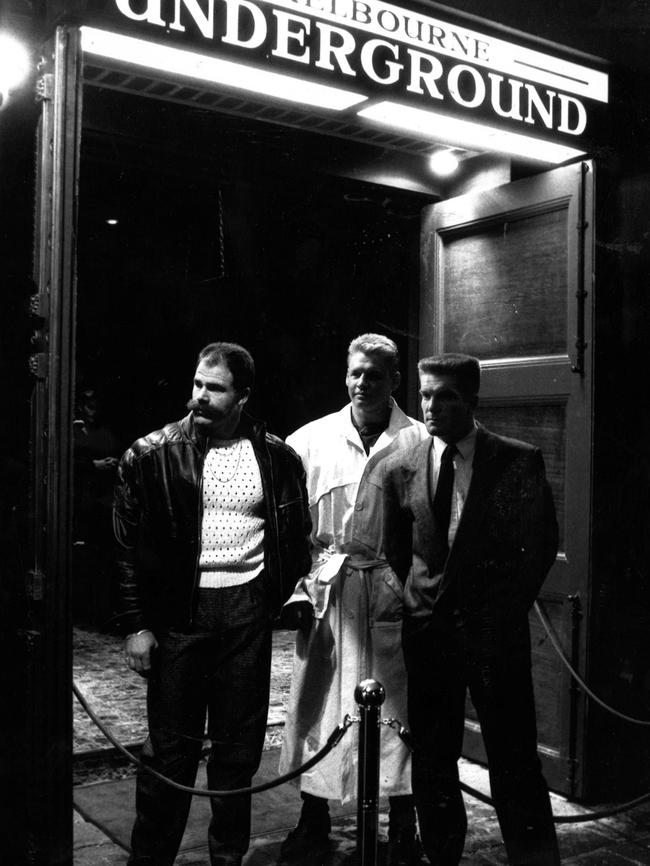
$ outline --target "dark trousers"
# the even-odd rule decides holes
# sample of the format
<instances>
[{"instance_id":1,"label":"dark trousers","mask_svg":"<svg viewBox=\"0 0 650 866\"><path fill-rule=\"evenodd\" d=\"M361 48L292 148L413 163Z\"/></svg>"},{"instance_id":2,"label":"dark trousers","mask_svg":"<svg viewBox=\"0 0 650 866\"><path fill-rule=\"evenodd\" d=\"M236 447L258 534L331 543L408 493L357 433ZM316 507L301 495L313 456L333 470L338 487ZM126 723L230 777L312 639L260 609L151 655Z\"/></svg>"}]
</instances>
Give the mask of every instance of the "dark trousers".
<instances>
[{"instance_id":1,"label":"dark trousers","mask_svg":"<svg viewBox=\"0 0 650 866\"><path fill-rule=\"evenodd\" d=\"M527 621L523 621L504 636L502 628L487 619L473 629L459 624L451 617L440 616L413 635L406 626L403 643L408 677L408 718L415 744L412 763L413 787L424 850L433 866L458 866L465 842L467 819L459 782L458 765L463 741L466 691L470 694L478 716L488 760L491 790L510 866L557 866L560 862L548 791L537 753L537 737L534 698L530 666L530 646Z\"/></svg>"},{"instance_id":2,"label":"dark trousers","mask_svg":"<svg viewBox=\"0 0 650 866\"><path fill-rule=\"evenodd\" d=\"M208 719L207 733L211 743L207 767L208 788L226 790L249 786L259 764L264 743L269 697L271 647L270 619L261 577L243 586L200 590L197 614L191 634L171 631L160 636L149 682L147 698L149 734L141 760L157 771L188 787L194 784L203 743L206 715ZM139 771L136 794L136 816L131 843L130 866L171 866L181 843L192 795L175 790L144 771ZM212 817L208 833L211 864L237 863L249 847L251 795L211 798Z\"/></svg>"}]
</instances>

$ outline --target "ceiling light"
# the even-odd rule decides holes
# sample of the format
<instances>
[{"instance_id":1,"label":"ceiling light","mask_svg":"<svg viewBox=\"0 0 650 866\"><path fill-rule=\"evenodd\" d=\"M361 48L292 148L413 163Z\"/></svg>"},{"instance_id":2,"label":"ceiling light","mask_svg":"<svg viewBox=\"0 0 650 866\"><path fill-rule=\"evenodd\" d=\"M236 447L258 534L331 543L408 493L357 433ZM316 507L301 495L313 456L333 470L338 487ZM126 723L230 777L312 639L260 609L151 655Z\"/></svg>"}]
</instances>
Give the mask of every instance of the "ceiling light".
<instances>
[{"instance_id":1,"label":"ceiling light","mask_svg":"<svg viewBox=\"0 0 650 866\"><path fill-rule=\"evenodd\" d=\"M20 41L13 36L5 32L0 32L0 94L5 95L25 82L29 74L31 62L29 51Z\"/></svg>"},{"instance_id":2,"label":"ceiling light","mask_svg":"<svg viewBox=\"0 0 650 866\"><path fill-rule=\"evenodd\" d=\"M368 99L365 95L242 64L89 27L80 27L82 49L87 53L159 71L171 73L272 97L334 110L343 110Z\"/></svg>"},{"instance_id":3,"label":"ceiling light","mask_svg":"<svg viewBox=\"0 0 650 866\"><path fill-rule=\"evenodd\" d=\"M459 165L459 160L455 153L451 150L446 149L434 152L429 159L429 165L432 172L437 175L442 176L448 176L454 173L457 169Z\"/></svg>"},{"instance_id":4,"label":"ceiling light","mask_svg":"<svg viewBox=\"0 0 650 866\"><path fill-rule=\"evenodd\" d=\"M497 152L555 164L583 155L584 151L554 142L550 142L488 126L482 123L456 119L430 111L388 101L384 101L369 106L358 111L358 115L373 122L396 129L409 131L445 144Z\"/></svg>"}]
</instances>

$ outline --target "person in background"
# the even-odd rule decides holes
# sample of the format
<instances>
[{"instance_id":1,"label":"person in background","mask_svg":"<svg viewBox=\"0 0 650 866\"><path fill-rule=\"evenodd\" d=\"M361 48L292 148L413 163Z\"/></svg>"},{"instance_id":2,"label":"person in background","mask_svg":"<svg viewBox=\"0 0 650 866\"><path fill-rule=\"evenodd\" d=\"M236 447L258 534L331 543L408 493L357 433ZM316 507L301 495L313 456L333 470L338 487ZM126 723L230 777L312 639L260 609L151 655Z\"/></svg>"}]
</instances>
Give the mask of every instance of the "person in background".
<instances>
[{"instance_id":1,"label":"person in background","mask_svg":"<svg viewBox=\"0 0 650 866\"><path fill-rule=\"evenodd\" d=\"M112 501L112 494L120 451L118 439L104 419L102 402L96 390L92 386L84 389L79 393L73 426L75 478L77 497L75 504L75 513L79 526L91 532L98 508L104 508L110 516Z\"/></svg>"},{"instance_id":2,"label":"person in background","mask_svg":"<svg viewBox=\"0 0 650 866\"><path fill-rule=\"evenodd\" d=\"M403 644L408 674L408 723L414 739L413 786L424 851L433 866L458 866L468 825L457 772L463 737L466 693L468 689L479 720L488 760L491 790L510 866L557 866L560 861L549 796L538 756L528 613L557 554L558 526L540 449L490 432L474 421L480 383L480 363L470 355L446 354L419 361L421 405L430 439L389 459L384 480L386 556L406 589Z\"/></svg>"},{"instance_id":3,"label":"person in background","mask_svg":"<svg viewBox=\"0 0 650 866\"><path fill-rule=\"evenodd\" d=\"M355 714L354 688L363 679L372 677L380 681L387 692L383 715L405 719L406 707L405 672L401 647L402 587L383 555L384 535L382 528L382 465L387 456L427 438L425 426L404 414L391 396L400 383L398 348L393 341L379 334L362 334L349 344L346 381L350 402L339 411L309 423L286 439L304 461L313 529L312 569L297 587L284 612L284 623L298 627L292 680L279 772L292 771L314 755L346 713ZM303 861L310 864L327 848L330 829L328 799L346 802L357 795L357 729L353 728L333 752L300 778L302 805L301 817L282 845L280 863ZM406 747L392 730L383 729L381 743L381 788L389 797L388 863L394 866L419 862L415 815L411 793L409 756Z\"/></svg>"},{"instance_id":4,"label":"person in background","mask_svg":"<svg viewBox=\"0 0 650 866\"><path fill-rule=\"evenodd\" d=\"M112 557L112 495L121 448L117 437L106 422L103 403L96 388L89 385L79 391L73 425L74 483L74 525L73 552L74 574L72 597L74 618L96 626L107 627L112 620L117 602Z\"/></svg>"},{"instance_id":5,"label":"person in background","mask_svg":"<svg viewBox=\"0 0 650 866\"><path fill-rule=\"evenodd\" d=\"M203 745L206 716L210 749L207 766L208 788L215 790L247 788L259 765L264 741L269 698L272 621L311 562L309 548L310 520L302 464L293 450L243 412L254 383L254 361L246 349L234 343L212 343L199 352L187 416L136 441L121 458L115 494L114 516L122 594L122 620L126 626L125 657L129 668L148 678L147 701L149 734L141 760L163 775L186 786L193 786ZM186 825L191 797L141 770L137 777L136 818L132 834L129 866L172 866ZM249 794L210 798L212 814L208 835L211 866L239 866L249 846L251 801Z\"/></svg>"}]
</instances>

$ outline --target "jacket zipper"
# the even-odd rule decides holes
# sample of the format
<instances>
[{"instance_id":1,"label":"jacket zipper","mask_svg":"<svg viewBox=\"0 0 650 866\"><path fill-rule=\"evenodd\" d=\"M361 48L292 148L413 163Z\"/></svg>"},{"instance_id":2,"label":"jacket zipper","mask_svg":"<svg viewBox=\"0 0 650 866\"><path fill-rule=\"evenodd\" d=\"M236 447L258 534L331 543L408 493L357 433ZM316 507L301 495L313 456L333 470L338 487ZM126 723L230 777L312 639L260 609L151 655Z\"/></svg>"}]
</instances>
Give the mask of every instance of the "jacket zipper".
<instances>
[{"instance_id":1,"label":"jacket zipper","mask_svg":"<svg viewBox=\"0 0 650 866\"><path fill-rule=\"evenodd\" d=\"M279 528L275 496L273 470L271 458L263 429L261 435L252 440L255 452L259 449L264 460L258 459L262 480L267 512L270 521L273 534L273 544L276 561L275 565L280 583L282 583L280 547L279 540ZM272 597L271 588L272 590L271 573L266 573L266 584L269 590L269 597ZM264 462L268 467L268 476L264 469ZM272 599L274 609L276 599Z\"/></svg>"},{"instance_id":2,"label":"jacket zipper","mask_svg":"<svg viewBox=\"0 0 650 866\"><path fill-rule=\"evenodd\" d=\"M198 490L197 513L197 551L195 563L192 594L190 600L190 607L188 620L191 627L193 624L193 619L194 605L199 579L200 568L201 544L202 538L201 534L202 528L203 502L203 469L209 445L209 436L206 437L202 455L199 451L199 458L197 462L198 468ZM193 446L198 453L198 448L193 445Z\"/></svg>"},{"instance_id":3,"label":"jacket zipper","mask_svg":"<svg viewBox=\"0 0 650 866\"><path fill-rule=\"evenodd\" d=\"M271 457L265 442L268 459L271 494L270 492L271 508L274 536L277 574L279 579L278 584L280 591L283 584L282 565L282 560L280 550L280 539L278 519L278 514L276 505L274 483L273 469ZM266 580L270 582L272 576L268 575Z\"/></svg>"}]
</instances>

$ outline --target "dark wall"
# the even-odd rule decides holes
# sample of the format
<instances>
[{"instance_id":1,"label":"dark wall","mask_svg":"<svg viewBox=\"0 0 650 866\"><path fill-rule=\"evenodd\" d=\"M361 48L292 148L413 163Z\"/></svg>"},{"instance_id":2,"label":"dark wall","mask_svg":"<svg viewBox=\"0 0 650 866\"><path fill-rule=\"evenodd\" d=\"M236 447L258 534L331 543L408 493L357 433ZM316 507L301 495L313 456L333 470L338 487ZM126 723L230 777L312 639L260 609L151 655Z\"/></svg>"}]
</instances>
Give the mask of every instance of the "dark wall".
<instances>
[{"instance_id":1,"label":"dark wall","mask_svg":"<svg viewBox=\"0 0 650 866\"><path fill-rule=\"evenodd\" d=\"M590 664L591 683L600 697L617 710L637 719L650 720L650 487L650 392L646 381L648 338L650 334L650 304L647 296L650 271L650 172L637 171L623 160L617 170L601 168L597 175L596 312L594 414L594 487ZM645 793L650 787L650 744L646 728L621 719L589 701L589 734L586 743L592 797L607 800Z\"/></svg>"}]
</instances>

